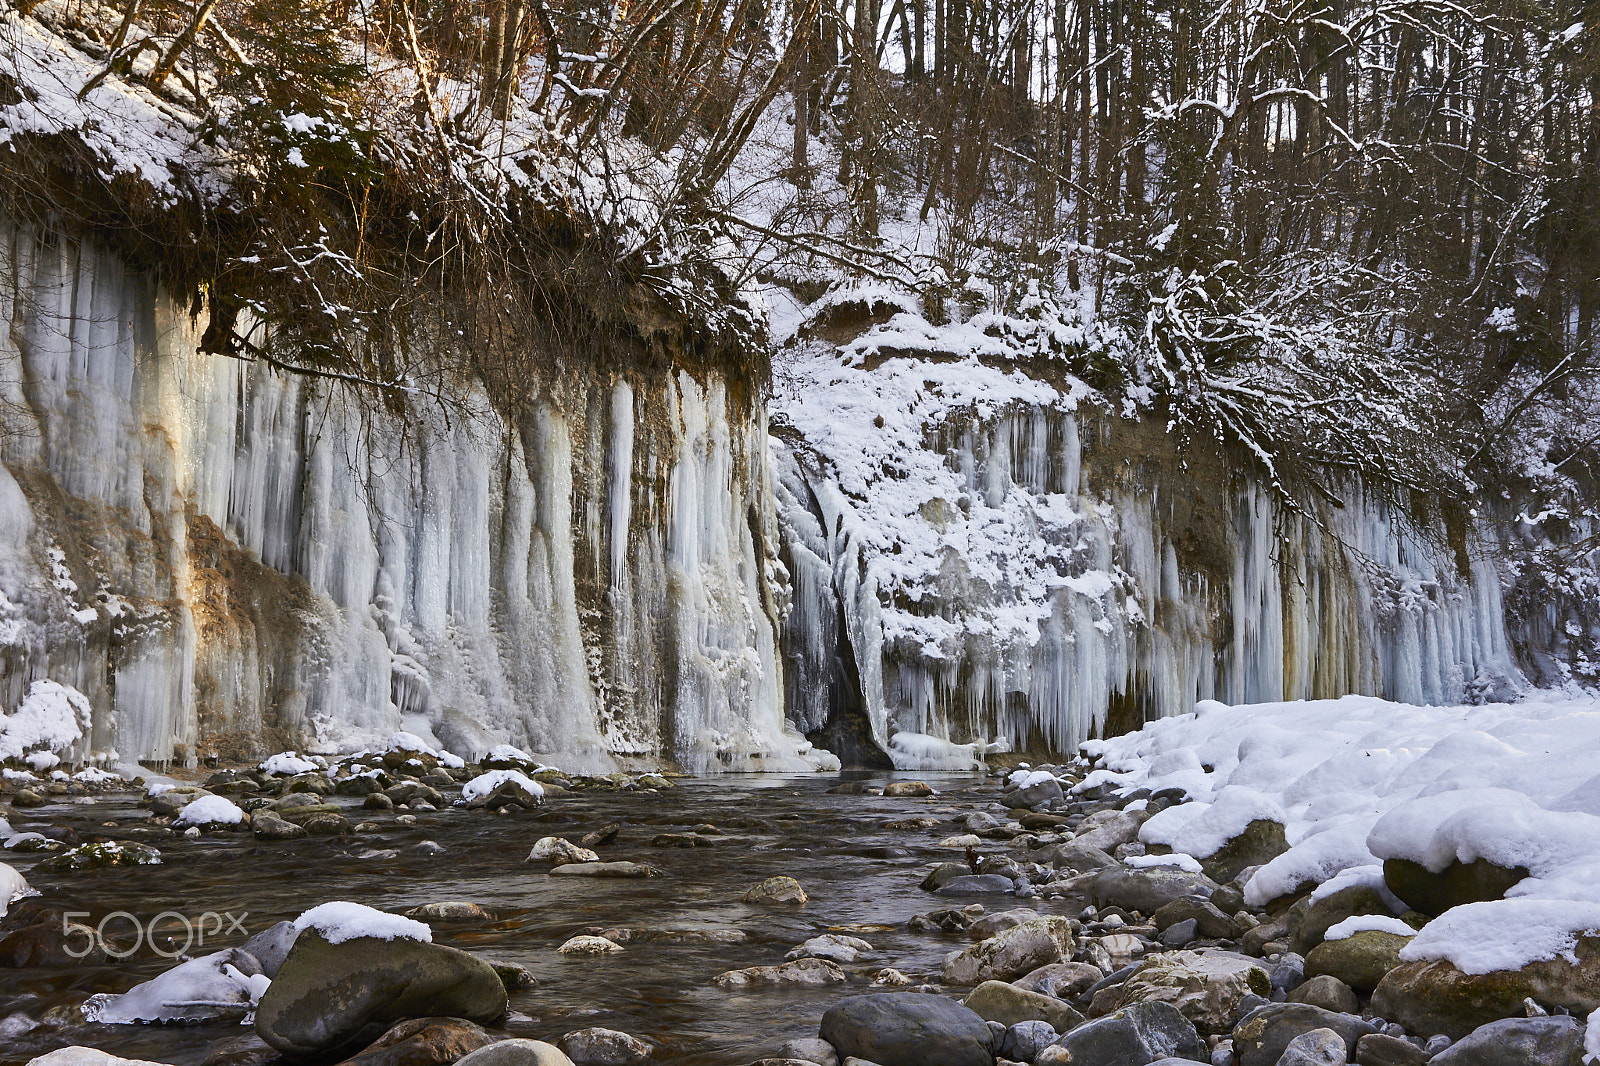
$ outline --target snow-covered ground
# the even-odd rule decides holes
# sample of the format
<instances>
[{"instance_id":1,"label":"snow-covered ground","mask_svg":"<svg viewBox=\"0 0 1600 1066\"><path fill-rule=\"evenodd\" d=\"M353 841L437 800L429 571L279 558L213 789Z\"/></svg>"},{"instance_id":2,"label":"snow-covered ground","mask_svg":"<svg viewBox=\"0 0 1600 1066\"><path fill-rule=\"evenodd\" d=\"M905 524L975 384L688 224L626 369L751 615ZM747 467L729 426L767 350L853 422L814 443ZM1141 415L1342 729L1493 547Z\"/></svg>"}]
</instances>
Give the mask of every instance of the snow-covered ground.
<instances>
[{"instance_id":1,"label":"snow-covered ground","mask_svg":"<svg viewBox=\"0 0 1600 1066\"><path fill-rule=\"evenodd\" d=\"M1534 959L1571 956L1578 933L1600 928L1600 697L1537 692L1521 703L1478 706L1411 706L1365 697L1230 707L1203 700L1193 713L1152 723L1135 733L1083 746L1101 765L1079 787L1183 789L1188 801L1157 813L1141 828L1141 841L1205 859L1254 818L1284 823L1290 850L1262 867L1246 884L1246 898L1257 905L1316 881L1321 895L1352 883L1382 886L1382 861L1408 858L1437 873L1453 862L1487 861L1531 872L1501 900L1458 906L1431 922L1402 953L1402 959L1447 959L1469 974L1514 968Z\"/></svg>"}]
</instances>

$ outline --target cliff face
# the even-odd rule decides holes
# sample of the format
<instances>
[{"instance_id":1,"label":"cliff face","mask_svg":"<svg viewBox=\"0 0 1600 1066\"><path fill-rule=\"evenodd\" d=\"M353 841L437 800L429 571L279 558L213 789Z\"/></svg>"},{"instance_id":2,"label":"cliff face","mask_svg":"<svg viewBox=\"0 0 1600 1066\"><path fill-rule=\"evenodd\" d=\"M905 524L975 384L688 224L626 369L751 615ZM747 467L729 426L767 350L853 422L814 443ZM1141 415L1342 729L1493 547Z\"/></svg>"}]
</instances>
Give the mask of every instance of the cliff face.
<instances>
[{"instance_id":1,"label":"cliff face","mask_svg":"<svg viewBox=\"0 0 1600 1066\"><path fill-rule=\"evenodd\" d=\"M261 364L196 353L198 330L184 306L94 247L14 229L5 232L0 340L7 428L0 449L0 583L5 645L0 705L14 707L32 681L46 676L82 689L96 708L90 750L142 761L358 745L405 727L467 753L504 741L600 769L632 756L699 769L807 768L817 761L784 726L773 588L773 526L763 409L717 370L686 371L659 360L630 369L558 364L550 388L509 418L470 390L442 405L421 392L390 409L352 386L278 373Z\"/></svg>"},{"instance_id":2,"label":"cliff face","mask_svg":"<svg viewBox=\"0 0 1600 1066\"><path fill-rule=\"evenodd\" d=\"M798 352L781 375L777 412L794 430L775 451L787 563L793 574L795 606L785 633L790 713L810 736L870 738L901 766L962 765L987 746L1069 752L1084 738L1132 730L1150 718L1187 712L1198 698L1243 703L1370 693L1413 704L1510 697L1525 683L1508 644L1498 575L1477 533L1418 502L1404 517L1351 484L1308 516L1287 512L1237 463L1195 441L1180 446L1164 426L1111 413L1069 382L1058 385L939 352L903 354L864 366L825 349Z\"/></svg>"},{"instance_id":3,"label":"cliff face","mask_svg":"<svg viewBox=\"0 0 1600 1066\"><path fill-rule=\"evenodd\" d=\"M196 351L198 331L185 306L95 247L12 229L6 233L0 510L0 706L16 707L32 681L47 677L81 689L96 710L85 751L144 761L360 746L403 728L472 754L504 741L587 768L666 760L688 769L808 768L831 762L799 734L840 749L848 761L962 765L990 745L1058 751L1213 697L1233 703L1371 692L1407 702L1449 702L1512 691L1521 681L1506 640L1497 576L1467 529L1419 537L1354 486L1313 520L1285 513L1220 455L1174 445L1163 429L1084 407L1072 389L949 359L897 359L868 371L825 359L781 376L774 400L790 426L769 439L764 401L714 367L688 370L671 359L557 360L551 383L509 417L469 389L444 402L420 392L387 407L359 388ZM846 390L871 382L859 410Z\"/></svg>"}]
</instances>

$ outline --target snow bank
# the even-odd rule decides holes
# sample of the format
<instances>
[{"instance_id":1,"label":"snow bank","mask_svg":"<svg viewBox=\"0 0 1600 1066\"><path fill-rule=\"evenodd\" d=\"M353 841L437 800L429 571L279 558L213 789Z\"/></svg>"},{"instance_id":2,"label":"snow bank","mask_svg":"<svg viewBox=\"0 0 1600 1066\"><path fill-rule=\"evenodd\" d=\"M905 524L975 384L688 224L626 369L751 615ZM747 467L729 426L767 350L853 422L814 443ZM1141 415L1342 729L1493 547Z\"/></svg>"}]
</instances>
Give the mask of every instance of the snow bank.
<instances>
[{"instance_id":1,"label":"snow bank","mask_svg":"<svg viewBox=\"0 0 1600 1066\"><path fill-rule=\"evenodd\" d=\"M301 757L296 752L288 751L273 755L259 764L259 769L268 774L290 776L315 771L321 769L317 763Z\"/></svg>"},{"instance_id":2,"label":"snow bank","mask_svg":"<svg viewBox=\"0 0 1600 1066\"><path fill-rule=\"evenodd\" d=\"M424 923L351 902L335 901L320 905L301 914L293 923L296 930L315 929L330 943L337 944L354 938L371 937L385 940L408 939L431 943L431 929Z\"/></svg>"},{"instance_id":3,"label":"snow bank","mask_svg":"<svg viewBox=\"0 0 1600 1066\"><path fill-rule=\"evenodd\" d=\"M899 732L891 736L887 751L897 770L966 770L982 766L981 744L957 744L941 738L919 733Z\"/></svg>"},{"instance_id":4,"label":"snow bank","mask_svg":"<svg viewBox=\"0 0 1600 1066\"><path fill-rule=\"evenodd\" d=\"M524 792L538 799L542 799L544 795L544 787L520 772L513 770L497 770L484 773L472 779L463 786L462 799L468 802L491 794L502 785L508 782L516 783Z\"/></svg>"},{"instance_id":5,"label":"snow bank","mask_svg":"<svg viewBox=\"0 0 1600 1066\"><path fill-rule=\"evenodd\" d=\"M8 864L0 863L0 917L4 917L10 905L18 900L38 893L29 886L21 874ZM9 826L5 827L9 835Z\"/></svg>"},{"instance_id":6,"label":"snow bank","mask_svg":"<svg viewBox=\"0 0 1600 1066\"><path fill-rule=\"evenodd\" d=\"M511 761L534 765L536 761L533 756L519 748L508 744L498 744L491 748L482 761Z\"/></svg>"},{"instance_id":7,"label":"snow bank","mask_svg":"<svg viewBox=\"0 0 1600 1066\"><path fill-rule=\"evenodd\" d=\"M1362 697L1230 707L1205 700L1189 715L1152 722L1137 733L1083 745L1101 764L1089 780L1120 790L1182 788L1190 801L1161 811L1142 826L1141 840L1203 859L1254 816L1282 821L1291 849L1259 869L1245 886L1246 901L1256 906L1316 883L1318 897L1358 883L1377 887L1397 915L1406 908L1382 883L1382 860L1407 857L1437 872L1454 861L1486 860L1531 871L1503 900L1457 908L1429 924L1407 949L1407 958L1446 958L1471 973L1567 955L1580 932L1600 927L1600 820L1585 789L1600 761L1600 698L1541 694L1525 702L1474 707L1415 706ZM1373 927L1400 928L1375 917Z\"/></svg>"},{"instance_id":8,"label":"snow bank","mask_svg":"<svg viewBox=\"0 0 1600 1066\"><path fill-rule=\"evenodd\" d=\"M1600 904L1560 900L1506 899L1457 906L1427 924L1399 954L1402 961L1447 960L1467 974L1481 974L1502 970L1515 970L1532 961L1562 958L1577 963L1576 944L1580 935L1600 934Z\"/></svg>"},{"instance_id":9,"label":"snow bank","mask_svg":"<svg viewBox=\"0 0 1600 1066\"><path fill-rule=\"evenodd\" d=\"M225 797L216 795L209 795L200 797L184 806L175 819L175 825L238 824L244 820L244 811Z\"/></svg>"},{"instance_id":10,"label":"snow bank","mask_svg":"<svg viewBox=\"0 0 1600 1066\"><path fill-rule=\"evenodd\" d=\"M0 759L22 759L25 754L37 750L56 751L67 748L83 737L92 720L92 709L86 697L75 688L46 679L33 682L27 695L10 716L0 716Z\"/></svg>"}]
</instances>

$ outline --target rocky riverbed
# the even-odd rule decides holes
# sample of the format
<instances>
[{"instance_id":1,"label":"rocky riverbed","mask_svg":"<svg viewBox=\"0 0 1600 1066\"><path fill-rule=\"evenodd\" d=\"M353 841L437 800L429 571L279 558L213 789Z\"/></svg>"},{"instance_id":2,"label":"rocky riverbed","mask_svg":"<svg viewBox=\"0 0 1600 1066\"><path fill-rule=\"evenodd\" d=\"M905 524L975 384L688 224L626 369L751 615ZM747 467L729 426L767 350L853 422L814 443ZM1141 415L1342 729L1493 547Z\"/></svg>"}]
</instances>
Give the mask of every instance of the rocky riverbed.
<instances>
[{"instance_id":1,"label":"rocky riverbed","mask_svg":"<svg viewBox=\"0 0 1600 1066\"><path fill-rule=\"evenodd\" d=\"M1287 847L1270 821L1254 820L1201 863L1138 840L1143 823L1184 798L1181 792L1082 787L1088 764L986 774L744 775L707 781L654 775L572 776L510 756L475 766L404 746L323 766L293 756L152 789L100 777L9 781L5 862L31 887L0 920L0 1065L106 1063L103 1054L180 1066L355 1062L368 1066L613 1064L878 1063L882 1066L989 1066L1009 1062L1111 1066L1186 1061L1242 1066L1394 1066L1432 1061L1444 1066L1577 1066L1584 1058L1586 1012L1600 1005L1600 971L1586 939L1574 958L1486 976L1400 960L1400 950L1429 916L1361 883L1313 896L1314 883L1252 906L1243 889L1255 870Z\"/></svg>"}]
</instances>

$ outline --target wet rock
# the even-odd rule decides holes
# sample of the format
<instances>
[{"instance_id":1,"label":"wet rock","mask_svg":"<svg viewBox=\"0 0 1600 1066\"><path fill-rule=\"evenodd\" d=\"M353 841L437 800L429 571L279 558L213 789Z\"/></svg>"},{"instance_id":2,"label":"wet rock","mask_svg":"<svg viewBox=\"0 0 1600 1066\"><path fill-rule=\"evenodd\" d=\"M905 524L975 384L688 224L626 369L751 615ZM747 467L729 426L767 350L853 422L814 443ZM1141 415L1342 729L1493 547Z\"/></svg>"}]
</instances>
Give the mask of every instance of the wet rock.
<instances>
[{"instance_id":1,"label":"wet rock","mask_svg":"<svg viewBox=\"0 0 1600 1066\"><path fill-rule=\"evenodd\" d=\"M1338 1013L1354 1014L1359 1011L1359 1001L1354 991L1344 982L1335 977L1325 974L1312 977L1288 993L1288 1001L1307 1004Z\"/></svg>"},{"instance_id":2,"label":"wet rock","mask_svg":"<svg viewBox=\"0 0 1600 1066\"><path fill-rule=\"evenodd\" d=\"M1192 1023L1170 1003L1152 1002L1131 1005L1106 1016L1087 1022L1061 1037L1056 1043L1040 1051L1035 1060L1036 1066L1109 1066L1116 1064L1145 1064L1168 1057L1201 1061L1205 1059L1205 1045Z\"/></svg>"},{"instance_id":3,"label":"wet rock","mask_svg":"<svg viewBox=\"0 0 1600 1066\"><path fill-rule=\"evenodd\" d=\"M1391 858L1384 861L1384 878L1391 892L1408 906L1427 915L1436 916L1453 907L1467 903L1501 899L1507 890L1528 876L1529 871L1522 867L1508 869L1481 858L1469 864L1453 861L1437 874L1412 860Z\"/></svg>"},{"instance_id":4,"label":"wet rock","mask_svg":"<svg viewBox=\"0 0 1600 1066\"><path fill-rule=\"evenodd\" d=\"M713 983L724 988L744 988L755 986L786 984L808 986L818 986L843 983L849 978L834 962L816 958L803 958L778 965L760 966L726 971L713 978Z\"/></svg>"},{"instance_id":5,"label":"wet rock","mask_svg":"<svg viewBox=\"0 0 1600 1066\"><path fill-rule=\"evenodd\" d=\"M363 810L392 810L395 805L393 800L381 791L367 795L362 805Z\"/></svg>"},{"instance_id":6,"label":"wet rock","mask_svg":"<svg viewBox=\"0 0 1600 1066\"><path fill-rule=\"evenodd\" d=\"M1239 939L1240 949L1243 953L1255 956L1261 956L1267 953L1266 946L1272 943L1283 943L1287 947L1288 930L1286 923L1281 920L1272 920L1263 922L1245 931Z\"/></svg>"},{"instance_id":7,"label":"wet rock","mask_svg":"<svg viewBox=\"0 0 1600 1066\"><path fill-rule=\"evenodd\" d=\"M1299 986L1305 979L1305 959L1294 952L1285 952L1280 955L1279 960L1271 969L1271 986L1274 991L1288 992Z\"/></svg>"},{"instance_id":8,"label":"wet rock","mask_svg":"<svg viewBox=\"0 0 1600 1066\"><path fill-rule=\"evenodd\" d=\"M877 993L846 998L835 1004L823 1016L820 1035L843 1057L853 1056L886 1066L993 1066L993 1039L988 1024L973 1011L944 997L914 993Z\"/></svg>"},{"instance_id":9,"label":"wet rock","mask_svg":"<svg viewBox=\"0 0 1600 1066\"><path fill-rule=\"evenodd\" d=\"M613 822L606 825L595 831L586 834L580 838L579 843L582 847L590 849L615 843L621 828L621 823Z\"/></svg>"},{"instance_id":10,"label":"wet rock","mask_svg":"<svg viewBox=\"0 0 1600 1066\"><path fill-rule=\"evenodd\" d=\"M314 814L306 818L300 823L309 835L343 835L353 832L353 824L340 813L325 813Z\"/></svg>"},{"instance_id":11,"label":"wet rock","mask_svg":"<svg viewBox=\"0 0 1600 1066\"><path fill-rule=\"evenodd\" d=\"M1038 912L1027 908L1018 908L986 915L974 921L967 931L969 938L975 940L985 939L1007 929L1017 926L1038 917Z\"/></svg>"},{"instance_id":12,"label":"wet rock","mask_svg":"<svg viewBox=\"0 0 1600 1066\"><path fill-rule=\"evenodd\" d=\"M217 1041L208 1051L200 1066L262 1066L281 1061L277 1052L252 1032L242 1036Z\"/></svg>"},{"instance_id":13,"label":"wet rock","mask_svg":"<svg viewBox=\"0 0 1600 1066\"><path fill-rule=\"evenodd\" d=\"M926 783L921 781L898 781L890 783L884 787L883 793L884 797L899 798L909 797L914 798L928 797L936 794L934 789Z\"/></svg>"},{"instance_id":14,"label":"wet rock","mask_svg":"<svg viewBox=\"0 0 1600 1066\"><path fill-rule=\"evenodd\" d=\"M1140 1002L1159 1002L1171 1004L1202 1032L1212 1034L1222 1033L1231 1029L1238 1006L1245 995L1270 995L1270 976L1257 960L1231 952L1216 950L1179 950L1150 956L1120 987L1115 1003L1118 1009Z\"/></svg>"},{"instance_id":15,"label":"wet rock","mask_svg":"<svg viewBox=\"0 0 1600 1066\"><path fill-rule=\"evenodd\" d=\"M1347 1056L1353 1052L1358 1038L1377 1030L1372 1024L1354 1016L1331 1012L1311 1005L1291 1003L1272 1003L1257 1008L1244 1017L1233 1030L1234 1052L1239 1066L1275 1066L1289 1044L1294 1038L1317 1029L1330 1029L1339 1035L1344 1042Z\"/></svg>"},{"instance_id":16,"label":"wet rock","mask_svg":"<svg viewBox=\"0 0 1600 1066\"><path fill-rule=\"evenodd\" d=\"M1026 991L1003 981L985 981L963 1000L965 1005L987 1021L995 1021L1007 1026L1027 1021L1041 1021L1047 1023L1058 1033L1065 1032L1084 1022L1083 1015L1064 1002L1036 992Z\"/></svg>"},{"instance_id":17,"label":"wet rock","mask_svg":"<svg viewBox=\"0 0 1600 1066\"><path fill-rule=\"evenodd\" d=\"M262 972L271 979L276 976L298 937L298 931L292 922L281 921L254 935L242 944L240 950L248 954L258 962Z\"/></svg>"},{"instance_id":18,"label":"wet rock","mask_svg":"<svg viewBox=\"0 0 1600 1066\"><path fill-rule=\"evenodd\" d=\"M1575 1066L1583 1057L1584 1027L1574 1018L1563 1016L1530 1018L1515 1018L1489 1023L1468 1034L1432 1058L1432 1066Z\"/></svg>"},{"instance_id":19,"label":"wet rock","mask_svg":"<svg viewBox=\"0 0 1600 1066\"><path fill-rule=\"evenodd\" d=\"M552 876L575 876L609 878L642 878L656 876L657 871L647 864L624 861L612 861L610 862L585 862L565 864L553 867L548 873Z\"/></svg>"},{"instance_id":20,"label":"wet rock","mask_svg":"<svg viewBox=\"0 0 1600 1066\"><path fill-rule=\"evenodd\" d=\"M961 933L968 931L978 918L985 914L986 908L980 903L973 903L961 908L950 908L937 910L915 916L907 922L908 927L914 931L931 931L938 930L946 932Z\"/></svg>"},{"instance_id":21,"label":"wet rock","mask_svg":"<svg viewBox=\"0 0 1600 1066\"><path fill-rule=\"evenodd\" d=\"M1254 819L1248 823L1240 833L1232 838L1208 858L1201 860L1203 872L1218 883L1230 882L1246 867L1263 865L1287 851L1289 847L1283 825L1270 819Z\"/></svg>"},{"instance_id":22,"label":"wet rock","mask_svg":"<svg viewBox=\"0 0 1600 1066\"><path fill-rule=\"evenodd\" d=\"M402 1019L443 1015L487 1023L501 1019L507 1008L506 990L491 966L473 955L449 947L400 938L390 941L361 936L332 945L317 929L303 929L257 1008L256 1031L268 1044L291 1056L330 1055L362 1046Z\"/></svg>"},{"instance_id":23,"label":"wet rock","mask_svg":"<svg viewBox=\"0 0 1600 1066\"><path fill-rule=\"evenodd\" d=\"M855 937L830 933L811 938L796 947L786 954L785 959L792 960L805 957L815 957L842 963L854 963L863 955L872 953L874 949L870 943Z\"/></svg>"},{"instance_id":24,"label":"wet rock","mask_svg":"<svg viewBox=\"0 0 1600 1066\"><path fill-rule=\"evenodd\" d=\"M1017 790L1008 797L1015 806L1035 809L1060 806L1064 802L1065 796L1060 782L1051 777Z\"/></svg>"},{"instance_id":25,"label":"wet rock","mask_svg":"<svg viewBox=\"0 0 1600 1066\"><path fill-rule=\"evenodd\" d=\"M1345 939L1324 941L1311 950L1305 961L1305 971L1308 977L1328 975L1339 979L1357 992L1371 993L1388 973L1400 965L1399 952L1412 938L1377 930L1362 930Z\"/></svg>"},{"instance_id":26,"label":"wet rock","mask_svg":"<svg viewBox=\"0 0 1600 1066\"><path fill-rule=\"evenodd\" d=\"M98 842L81 845L43 860L35 867L36 871L55 873L114 867L156 865L161 863L161 854L155 847L134 842Z\"/></svg>"},{"instance_id":27,"label":"wet rock","mask_svg":"<svg viewBox=\"0 0 1600 1066\"><path fill-rule=\"evenodd\" d=\"M1163 946L1174 949L1183 948L1198 938L1197 919L1191 918L1173 924L1161 931L1159 938Z\"/></svg>"},{"instance_id":28,"label":"wet rock","mask_svg":"<svg viewBox=\"0 0 1600 1066\"><path fill-rule=\"evenodd\" d=\"M403 912L406 917L428 922L494 921L496 917L494 913L478 904L467 901L440 901L423 905Z\"/></svg>"},{"instance_id":29,"label":"wet rock","mask_svg":"<svg viewBox=\"0 0 1600 1066\"><path fill-rule=\"evenodd\" d=\"M599 856L594 851L576 845L561 837L547 836L536 841L524 862L542 862L557 865L572 863L590 863L599 861Z\"/></svg>"},{"instance_id":30,"label":"wet rock","mask_svg":"<svg viewBox=\"0 0 1600 1066\"><path fill-rule=\"evenodd\" d=\"M744 902L765 905L804 905L809 899L803 888L794 878L786 876L776 876L762 881L745 892L742 898Z\"/></svg>"},{"instance_id":31,"label":"wet rock","mask_svg":"<svg viewBox=\"0 0 1600 1066\"><path fill-rule=\"evenodd\" d=\"M560 1037L556 1044L576 1066L637 1066L649 1060L653 1052L653 1046L626 1033L605 1028L593 1027L572 1032Z\"/></svg>"},{"instance_id":32,"label":"wet rock","mask_svg":"<svg viewBox=\"0 0 1600 1066\"><path fill-rule=\"evenodd\" d=\"M32 789L20 789L12 796L10 801L12 806L19 809L31 809L45 806L49 801L44 795Z\"/></svg>"},{"instance_id":33,"label":"wet rock","mask_svg":"<svg viewBox=\"0 0 1600 1066\"><path fill-rule=\"evenodd\" d=\"M445 1017L428 1017L403 1021L391 1028L365 1049L345 1061L341 1066L445 1066L478 1049L492 1044L495 1039L477 1025L460 1019Z\"/></svg>"},{"instance_id":34,"label":"wet rock","mask_svg":"<svg viewBox=\"0 0 1600 1066\"><path fill-rule=\"evenodd\" d=\"M1385 1034L1368 1034L1358 1040L1354 1061L1360 1066L1419 1066L1430 1059L1430 1053L1405 1039Z\"/></svg>"},{"instance_id":35,"label":"wet rock","mask_svg":"<svg viewBox=\"0 0 1600 1066\"><path fill-rule=\"evenodd\" d=\"M919 887L926 891L935 891L956 878L973 875L972 866L966 863L944 862L934 867L924 878L920 883Z\"/></svg>"},{"instance_id":36,"label":"wet rock","mask_svg":"<svg viewBox=\"0 0 1600 1066\"><path fill-rule=\"evenodd\" d=\"M250 817L251 830L256 838L267 840L281 840L301 838L309 835L306 829L283 818L269 809L262 809L253 813Z\"/></svg>"},{"instance_id":37,"label":"wet rock","mask_svg":"<svg viewBox=\"0 0 1600 1066\"><path fill-rule=\"evenodd\" d=\"M947 984L975 985L987 980L1009 981L1045 964L1070 960L1077 945L1070 920L1059 916L1042 916L1007 930L947 958L943 967L943 979Z\"/></svg>"},{"instance_id":38,"label":"wet rock","mask_svg":"<svg viewBox=\"0 0 1600 1066\"><path fill-rule=\"evenodd\" d=\"M557 948L557 952L562 955L597 955L624 951L622 946L601 936L579 935L571 938Z\"/></svg>"},{"instance_id":39,"label":"wet rock","mask_svg":"<svg viewBox=\"0 0 1600 1066\"><path fill-rule=\"evenodd\" d=\"M1320 1028L1300 1035L1291 1040L1278 1060L1275 1066L1345 1066L1347 1059L1346 1044L1340 1034L1330 1029Z\"/></svg>"},{"instance_id":40,"label":"wet rock","mask_svg":"<svg viewBox=\"0 0 1600 1066\"><path fill-rule=\"evenodd\" d=\"M1149 914L1182 897L1194 895L1209 897L1219 886L1204 874L1194 874L1169 867L1132 868L1120 864L1096 872L1088 883L1088 896L1097 907L1112 905Z\"/></svg>"},{"instance_id":41,"label":"wet rock","mask_svg":"<svg viewBox=\"0 0 1600 1066\"><path fill-rule=\"evenodd\" d=\"M1356 885L1337 891L1320 900L1304 900L1289 911L1287 921L1291 949L1304 955L1324 940L1327 930L1336 924L1356 915L1390 915L1390 909L1376 889L1365 885Z\"/></svg>"},{"instance_id":42,"label":"wet rock","mask_svg":"<svg viewBox=\"0 0 1600 1066\"><path fill-rule=\"evenodd\" d=\"M148 799L148 803L153 814L159 817L173 817L186 805L196 799L213 794L206 789L196 786L178 786L166 790ZM20 792L12 801L14 806L20 805L18 799L24 793Z\"/></svg>"}]
</instances>

